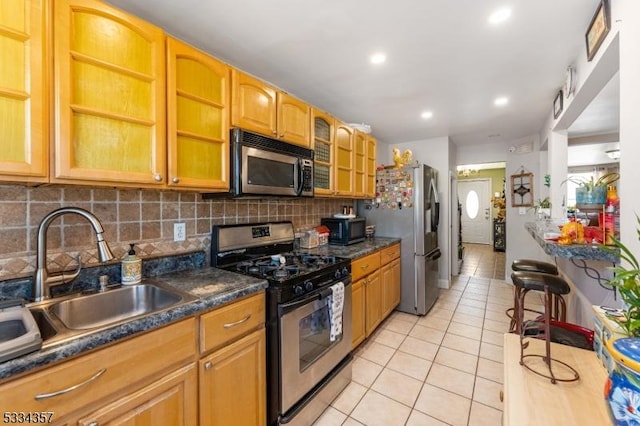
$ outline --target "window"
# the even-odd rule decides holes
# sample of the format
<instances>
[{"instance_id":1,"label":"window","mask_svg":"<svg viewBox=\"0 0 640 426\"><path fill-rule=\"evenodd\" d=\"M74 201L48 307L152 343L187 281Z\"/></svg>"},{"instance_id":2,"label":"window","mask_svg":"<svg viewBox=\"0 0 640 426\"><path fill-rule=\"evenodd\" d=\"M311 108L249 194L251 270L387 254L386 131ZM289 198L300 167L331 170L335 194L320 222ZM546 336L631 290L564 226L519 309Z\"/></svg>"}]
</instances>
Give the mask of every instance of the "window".
<instances>
[{"instance_id":1,"label":"window","mask_svg":"<svg viewBox=\"0 0 640 426\"><path fill-rule=\"evenodd\" d=\"M468 217L473 220L477 217L479 210L479 198L477 193L474 189L467 193L466 202L466 212Z\"/></svg>"}]
</instances>

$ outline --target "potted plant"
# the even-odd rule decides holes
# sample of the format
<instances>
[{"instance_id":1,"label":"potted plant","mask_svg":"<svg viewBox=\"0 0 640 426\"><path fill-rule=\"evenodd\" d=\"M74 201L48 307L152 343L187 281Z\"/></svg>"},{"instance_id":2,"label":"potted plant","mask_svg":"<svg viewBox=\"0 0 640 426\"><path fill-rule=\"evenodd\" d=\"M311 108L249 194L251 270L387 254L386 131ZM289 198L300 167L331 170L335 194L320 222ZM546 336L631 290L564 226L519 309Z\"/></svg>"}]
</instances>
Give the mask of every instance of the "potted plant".
<instances>
[{"instance_id":1,"label":"potted plant","mask_svg":"<svg viewBox=\"0 0 640 426\"><path fill-rule=\"evenodd\" d=\"M569 178L568 180L578 185L576 189L576 202L577 206L584 205L588 206L605 204L607 193L607 187L619 179L619 174L615 172L611 172L605 174L596 180L594 180L593 176L588 179L582 178Z\"/></svg>"},{"instance_id":2,"label":"potted plant","mask_svg":"<svg viewBox=\"0 0 640 426\"><path fill-rule=\"evenodd\" d=\"M638 417L637 412L631 409L637 407L636 402L640 400L640 353L637 348L640 343L640 265L635 255L622 243L614 238L614 246L601 246L603 250L619 254L621 260L626 262L625 266L621 264L613 268L614 277L609 280L609 284L617 289L624 303L623 317L610 317L618 323L629 337L607 340L606 347L616 365L611 370L605 385L604 395L612 422L616 425L622 425L637 424ZM638 226L636 230L639 241L640 239L640 218L636 215Z\"/></svg>"},{"instance_id":3,"label":"potted plant","mask_svg":"<svg viewBox=\"0 0 640 426\"><path fill-rule=\"evenodd\" d=\"M535 211L536 215L542 218L547 218L551 217L551 203L548 196L543 199L538 199L538 200L534 206Z\"/></svg>"},{"instance_id":4,"label":"potted plant","mask_svg":"<svg viewBox=\"0 0 640 426\"><path fill-rule=\"evenodd\" d=\"M609 246L601 245L602 250L620 255L620 259L625 261L629 266L625 266L621 263L617 266L613 268L614 276L607 283L616 289L625 305L623 312L623 317L617 317L611 318L620 325L629 337L640 337L640 263L632 252L619 240L613 238L613 246ZM637 234L640 241L640 218L636 214L636 219L638 223Z\"/></svg>"}]
</instances>

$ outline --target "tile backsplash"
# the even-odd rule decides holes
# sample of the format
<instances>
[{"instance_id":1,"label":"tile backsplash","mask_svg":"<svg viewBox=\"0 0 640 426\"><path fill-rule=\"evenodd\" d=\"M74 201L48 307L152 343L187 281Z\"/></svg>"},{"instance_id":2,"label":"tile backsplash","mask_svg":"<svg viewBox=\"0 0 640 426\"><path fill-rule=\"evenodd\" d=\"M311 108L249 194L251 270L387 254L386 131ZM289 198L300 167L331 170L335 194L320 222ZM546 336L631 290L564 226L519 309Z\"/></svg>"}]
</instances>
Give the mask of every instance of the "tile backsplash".
<instances>
[{"instance_id":1,"label":"tile backsplash","mask_svg":"<svg viewBox=\"0 0 640 426\"><path fill-rule=\"evenodd\" d=\"M71 186L26 187L15 185L0 185L0 281L29 275L34 272L38 225L45 215L60 207L80 207L92 212L101 222L105 231L104 236L116 258L123 258L130 244L135 242L137 252L142 258L169 255L197 250L209 250L212 225L288 220L297 228L319 224L321 218L340 212L342 205L351 205L352 199L296 199L286 198L202 200L199 193L150 190L90 188ZM51 271L76 267L78 255L85 266L98 263L94 234L88 222L78 215L65 215L52 222L47 234L48 266ZM178 222L186 223L186 241L173 242L173 225Z\"/></svg>"}]
</instances>

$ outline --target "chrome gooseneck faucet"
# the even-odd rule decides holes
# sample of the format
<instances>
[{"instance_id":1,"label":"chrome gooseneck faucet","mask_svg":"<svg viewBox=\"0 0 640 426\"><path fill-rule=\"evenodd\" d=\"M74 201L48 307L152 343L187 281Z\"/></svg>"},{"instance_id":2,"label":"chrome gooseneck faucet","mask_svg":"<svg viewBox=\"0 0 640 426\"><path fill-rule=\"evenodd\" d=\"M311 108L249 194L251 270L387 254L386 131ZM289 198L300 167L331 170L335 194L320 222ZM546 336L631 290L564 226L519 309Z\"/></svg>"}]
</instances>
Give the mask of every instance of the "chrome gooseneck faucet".
<instances>
[{"instance_id":1,"label":"chrome gooseneck faucet","mask_svg":"<svg viewBox=\"0 0 640 426\"><path fill-rule=\"evenodd\" d=\"M67 214L77 214L89 221L95 233L97 241L98 253L100 262L106 262L114 258L107 243L103 237L104 230L99 220L90 212L80 208L70 207L65 207L53 211L44 217L39 225L37 236L37 246L36 269L34 281L34 301L39 302L50 298L50 287L63 284L71 281L77 277L82 267L80 259L78 256L78 268L73 272L67 273L49 274L46 264L47 230L52 221L61 216Z\"/></svg>"}]
</instances>

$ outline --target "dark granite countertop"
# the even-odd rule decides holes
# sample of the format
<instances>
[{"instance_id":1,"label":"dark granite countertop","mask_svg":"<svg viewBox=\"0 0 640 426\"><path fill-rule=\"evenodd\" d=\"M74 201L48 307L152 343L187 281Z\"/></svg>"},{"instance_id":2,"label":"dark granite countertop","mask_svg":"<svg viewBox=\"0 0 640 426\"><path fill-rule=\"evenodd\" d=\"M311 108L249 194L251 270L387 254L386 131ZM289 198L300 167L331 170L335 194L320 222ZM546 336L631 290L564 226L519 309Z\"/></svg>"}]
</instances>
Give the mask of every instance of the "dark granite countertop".
<instances>
[{"instance_id":1,"label":"dark granite countertop","mask_svg":"<svg viewBox=\"0 0 640 426\"><path fill-rule=\"evenodd\" d=\"M367 239L363 242L354 244L347 246L328 245L306 250L311 253L331 255L355 259L369 254L386 247L401 242L400 238L376 237L371 239ZM301 251L305 251L305 249L301 249Z\"/></svg>"},{"instance_id":2,"label":"dark granite countertop","mask_svg":"<svg viewBox=\"0 0 640 426\"><path fill-rule=\"evenodd\" d=\"M0 381L37 369L121 340L145 331L149 331L162 326L206 311L244 296L261 291L267 287L267 281L214 268L203 268L161 275L142 282L152 282L158 281L195 296L195 300L164 311L134 319L105 329L78 337L63 343L52 345L32 353L0 364Z\"/></svg>"},{"instance_id":3,"label":"dark granite countertop","mask_svg":"<svg viewBox=\"0 0 640 426\"><path fill-rule=\"evenodd\" d=\"M600 261L615 263L619 263L619 257L603 250L596 244L583 244L561 245L553 241L545 240L543 236L537 230L536 224L532 222L527 222L524 227L541 247L545 253L551 256L573 259Z\"/></svg>"},{"instance_id":4,"label":"dark granite countertop","mask_svg":"<svg viewBox=\"0 0 640 426\"><path fill-rule=\"evenodd\" d=\"M151 283L158 281L196 297L197 299L170 309L135 319L95 332L91 332L62 343L46 346L41 350L0 364L0 382L90 351L127 338L139 333L152 330L175 321L205 312L221 305L262 290L267 287L267 281L215 268L200 268L156 276L142 281ZM376 237L350 246L339 246L329 245L307 250L311 253L332 255L356 259L401 241L399 238Z\"/></svg>"}]
</instances>

